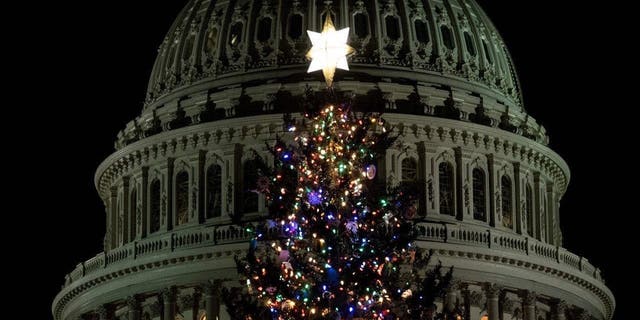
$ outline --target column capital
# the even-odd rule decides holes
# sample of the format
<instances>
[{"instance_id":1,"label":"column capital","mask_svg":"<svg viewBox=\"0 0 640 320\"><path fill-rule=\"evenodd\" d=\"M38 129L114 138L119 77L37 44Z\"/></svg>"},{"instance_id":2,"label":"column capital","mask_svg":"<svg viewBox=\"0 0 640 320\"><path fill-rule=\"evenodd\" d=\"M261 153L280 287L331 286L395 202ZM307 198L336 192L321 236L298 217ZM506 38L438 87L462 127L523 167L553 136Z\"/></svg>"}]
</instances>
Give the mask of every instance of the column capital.
<instances>
[{"instance_id":1,"label":"column capital","mask_svg":"<svg viewBox=\"0 0 640 320\"><path fill-rule=\"evenodd\" d=\"M527 290L522 290L524 291L521 291L520 295L525 305L535 305L537 301L537 295L535 292Z\"/></svg>"},{"instance_id":2,"label":"column capital","mask_svg":"<svg viewBox=\"0 0 640 320\"><path fill-rule=\"evenodd\" d=\"M129 310L136 310L140 309L140 301L138 297L134 295L135 296L131 296L127 297L126 301L127 307L128 305Z\"/></svg>"},{"instance_id":3,"label":"column capital","mask_svg":"<svg viewBox=\"0 0 640 320\"><path fill-rule=\"evenodd\" d=\"M217 297L221 296L222 281L218 279L214 280L211 280L203 284L202 287L205 294L205 295L212 296L217 296Z\"/></svg>"},{"instance_id":4,"label":"column capital","mask_svg":"<svg viewBox=\"0 0 640 320\"><path fill-rule=\"evenodd\" d=\"M199 299L202 296L203 292L202 288L200 287L194 287L193 290L194 290L192 295L195 299Z\"/></svg>"},{"instance_id":5,"label":"column capital","mask_svg":"<svg viewBox=\"0 0 640 320\"><path fill-rule=\"evenodd\" d=\"M488 283L483 284L483 289L488 299L495 299L499 298L500 293L502 289L502 287L496 284Z\"/></svg>"},{"instance_id":6,"label":"column capital","mask_svg":"<svg viewBox=\"0 0 640 320\"><path fill-rule=\"evenodd\" d=\"M486 302L486 297L481 292L475 291L469 291L468 296L469 302L472 306L476 306L482 308L485 306Z\"/></svg>"},{"instance_id":7,"label":"column capital","mask_svg":"<svg viewBox=\"0 0 640 320\"><path fill-rule=\"evenodd\" d=\"M179 297L180 306L180 310L188 310L192 309L195 302L196 301L194 296L192 295L183 295Z\"/></svg>"},{"instance_id":8,"label":"column capital","mask_svg":"<svg viewBox=\"0 0 640 320\"><path fill-rule=\"evenodd\" d=\"M169 303L170 302L175 302L176 298L176 295L177 291L175 287L171 287L167 288L164 288L160 293L162 297L165 304Z\"/></svg>"},{"instance_id":9,"label":"column capital","mask_svg":"<svg viewBox=\"0 0 640 320\"><path fill-rule=\"evenodd\" d=\"M464 289L465 285L461 280L456 279L452 279L449 284L448 288L446 288L450 291L455 291Z\"/></svg>"}]
</instances>

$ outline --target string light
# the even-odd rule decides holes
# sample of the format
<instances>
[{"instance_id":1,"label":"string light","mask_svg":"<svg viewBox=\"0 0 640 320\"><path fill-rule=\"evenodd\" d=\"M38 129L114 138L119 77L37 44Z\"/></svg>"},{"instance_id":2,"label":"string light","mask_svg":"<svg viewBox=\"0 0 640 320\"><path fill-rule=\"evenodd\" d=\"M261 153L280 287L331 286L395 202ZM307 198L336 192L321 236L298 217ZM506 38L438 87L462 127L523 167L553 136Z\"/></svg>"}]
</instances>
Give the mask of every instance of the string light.
<instances>
[{"instance_id":1,"label":"string light","mask_svg":"<svg viewBox=\"0 0 640 320\"><path fill-rule=\"evenodd\" d=\"M268 222L254 230L256 245L241 268L245 272L247 289L272 313L274 319L303 319L314 316L341 318L385 319L393 314L388 303L394 299L408 301L415 295L410 283L397 282L400 267L416 249L412 245L411 222L402 218L412 199L407 193L382 190L375 187L376 164L381 148L394 140L387 133L377 129L384 123L377 114L359 118L346 107L330 105L314 113L306 113L305 123L290 124L296 144L289 145L279 140L273 150L275 163L265 195L270 212Z\"/></svg>"}]
</instances>

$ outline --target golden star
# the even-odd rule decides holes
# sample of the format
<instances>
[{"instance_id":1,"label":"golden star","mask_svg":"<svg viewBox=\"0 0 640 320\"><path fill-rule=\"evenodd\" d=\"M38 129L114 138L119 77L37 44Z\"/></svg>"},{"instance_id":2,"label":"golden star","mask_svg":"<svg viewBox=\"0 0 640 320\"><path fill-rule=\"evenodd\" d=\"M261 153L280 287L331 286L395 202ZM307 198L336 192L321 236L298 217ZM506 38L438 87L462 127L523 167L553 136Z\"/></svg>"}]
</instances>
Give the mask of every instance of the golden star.
<instances>
[{"instance_id":1,"label":"golden star","mask_svg":"<svg viewBox=\"0 0 640 320\"><path fill-rule=\"evenodd\" d=\"M332 86L336 68L347 70L349 69L346 57L355 51L351 46L347 45L347 41L349 33L349 28L345 28L337 31L331 19L331 15L327 13L327 17L324 23L323 29L321 33L311 31L307 31L310 39L312 43L312 47L305 57L312 60L307 73L313 72L318 70L322 70L328 87Z\"/></svg>"}]
</instances>

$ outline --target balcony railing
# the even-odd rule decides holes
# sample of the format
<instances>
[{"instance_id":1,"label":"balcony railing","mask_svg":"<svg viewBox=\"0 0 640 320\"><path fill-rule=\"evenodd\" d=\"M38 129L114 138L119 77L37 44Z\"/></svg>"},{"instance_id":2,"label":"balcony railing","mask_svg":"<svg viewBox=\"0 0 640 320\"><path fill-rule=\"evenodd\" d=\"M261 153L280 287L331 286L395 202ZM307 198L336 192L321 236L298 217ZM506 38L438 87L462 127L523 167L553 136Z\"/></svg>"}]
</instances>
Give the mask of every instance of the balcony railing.
<instances>
[{"instance_id":1,"label":"balcony railing","mask_svg":"<svg viewBox=\"0 0 640 320\"><path fill-rule=\"evenodd\" d=\"M563 248L553 246L525 236L481 226L462 224L431 222L419 222L417 226L418 235L417 240L421 241L447 243L494 250L497 255L501 252L510 254L521 255L526 260L552 267L556 266L586 275L604 283L599 269L590 264L588 260L572 253ZM65 287L82 278L106 268L121 263L159 254L195 248L211 246L246 242L251 239L252 233L247 229L256 227L255 223L242 226L236 225L227 225L201 226L154 235L146 239L131 242L109 252L100 254L80 264L69 274L65 278ZM281 233L277 228L264 230L265 237L270 238L276 237Z\"/></svg>"},{"instance_id":2,"label":"balcony railing","mask_svg":"<svg viewBox=\"0 0 640 320\"><path fill-rule=\"evenodd\" d=\"M519 235L490 228L463 224L452 224L433 222L423 222L418 224L418 240L440 242L456 244L462 244L467 246L486 247L494 250L518 254L539 259L549 264L555 264L584 274L594 278L603 283L600 270L591 264L587 259L574 254L563 248L554 246L523 235Z\"/></svg>"}]
</instances>

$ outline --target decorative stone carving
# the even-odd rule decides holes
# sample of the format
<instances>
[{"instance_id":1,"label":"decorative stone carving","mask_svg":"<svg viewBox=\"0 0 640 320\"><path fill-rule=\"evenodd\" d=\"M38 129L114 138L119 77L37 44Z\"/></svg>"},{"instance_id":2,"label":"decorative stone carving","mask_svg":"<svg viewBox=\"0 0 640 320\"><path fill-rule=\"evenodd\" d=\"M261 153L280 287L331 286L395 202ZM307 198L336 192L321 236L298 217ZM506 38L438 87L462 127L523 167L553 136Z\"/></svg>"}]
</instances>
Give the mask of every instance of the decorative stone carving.
<instances>
[{"instance_id":1,"label":"decorative stone carving","mask_svg":"<svg viewBox=\"0 0 640 320\"><path fill-rule=\"evenodd\" d=\"M126 300L127 308L128 306L129 310L135 310L139 311L139 310L141 306L140 300L138 297L134 296L128 296Z\"/></svg>"},{"instance_id":2,"label":"decorative stone carving","mask_svg":"<svg viewBox=\"0 0 640 320\"><path fill-rule=\"evenodd\" d=\"M205 295L214 296L219 297L221 294L222 285L222 281L218 279L215 280L211 281L210 281L202 285L203 291Z\"/></svg>"},{"instance_id":3,"label":"decorative stone carving","mask_svg":"<svg viewBox=\"0 0 640 320\"><path fill-rule=\"evenodd\" d=\"M190 295L181 295L178 300L179 300L178 308L183 312L190 310L192 310L195 302L194 296Z\"/></svg>"},{"instance_id":4,"label":"decorative stone carving","mask_svg":"<svg viewBox=\"0 0 640 320\"><path fill-rule=\"evenodd\" d=\"M512 300L505 295L507 294L503 294L500 298L500 304L501 304L504 311L508 313L513 313L517 308L516 303Z\"/></svg>"},{"instance_id":5,"label":"decorative stone carving","mask_svg":"<svg viewBox=\"0 0 640 320\"><path fill-rule=\"evenodd\" d=\"M469 301L472 306L474 306L478 307L482 309L486 308L486 299L485 295L479 292L475 291L470 291L469 294Z\"/></svg>"},{"instance_id":6,"label":"decorative stone carving","mask_svg":"<svg viewBox=\"0 0 640 320\"><path fill-rule=\"evenodd\" d=\"M177 301L176 300L177 291L175 287L168 287L170 288L166 288L162 289L160 293L162 297L163 301L164 305L165 304Z\"/></svg>"},{"instance_id":7,"label":"decorative stone carving","mask_svg":"<svg viewBox=\"0 0 640 320\"><path fill-rule=\"evenodd\" d=\"M498 298L501 292L502 288L502 287L496 284L487 283L483 285L483 289L488 299L489 298L494 299L494 298Z\"/></svg>"}]
</instances>

